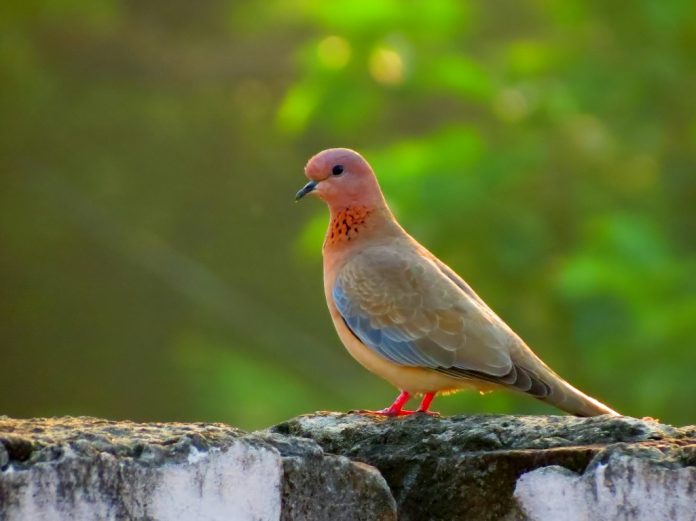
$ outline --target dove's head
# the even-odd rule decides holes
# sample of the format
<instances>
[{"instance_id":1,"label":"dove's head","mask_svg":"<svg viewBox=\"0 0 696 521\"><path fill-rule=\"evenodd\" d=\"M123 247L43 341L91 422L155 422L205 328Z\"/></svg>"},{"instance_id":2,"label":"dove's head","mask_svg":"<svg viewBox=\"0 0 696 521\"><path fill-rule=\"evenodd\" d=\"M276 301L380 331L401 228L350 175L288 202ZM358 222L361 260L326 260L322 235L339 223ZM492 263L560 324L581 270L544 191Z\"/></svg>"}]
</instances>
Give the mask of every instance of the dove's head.
<instances>
[{"instance_id":1,"label":"dove's head","mask_svg":"<svg viewBox=\"0 0 696 521\"><path fill-rule=\"evenodd\" d=\"M383 206L385 203L375 176L370 166L362 156L353 150L341 148L323 150L311 158L305 167L305 175L310 181L296 194L296 201L308 194L313 194L324 200L332 208L349 207L357 204L368 207Z\"/></svg>"}]
</instances>

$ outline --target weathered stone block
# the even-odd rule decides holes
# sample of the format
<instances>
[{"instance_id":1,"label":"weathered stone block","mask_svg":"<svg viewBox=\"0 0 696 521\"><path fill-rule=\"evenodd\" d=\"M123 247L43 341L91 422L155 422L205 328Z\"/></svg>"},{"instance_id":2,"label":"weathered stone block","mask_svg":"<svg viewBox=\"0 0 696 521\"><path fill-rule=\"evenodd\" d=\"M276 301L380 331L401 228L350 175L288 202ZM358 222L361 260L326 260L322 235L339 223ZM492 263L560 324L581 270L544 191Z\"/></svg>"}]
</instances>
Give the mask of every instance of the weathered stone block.
<instances>
[{"instance_id":1,"label":"weathered stone block","mask_svg":"<svg viewBox=\"0 0 696 521\"><path fill-rule=\"evenodd\" d=\"M531 521L549 521L562 519L566 521L696 521L696 445L677 449L667 447L633 446L619 445L600 452L582 474L577 474L563 467L551 466L538 469L521 476L516 485L515 496Z\"/></svg>"},{"instance_id":2,"label":"weathered stone block","mask_svg":"<svg viewBox=\"0 0 696 521\"><path fill-rule=\"evenodd\" d=\"M177 520L390 521L397 517L402 520L535 521L633 521L696 521L696 428L679 428L623 417L575 418L571 417L469 416L438 418L423 415L394 419L358 414L318 413L295 418L262 432L248 434L223 424L133 423L84 418L15 420L0 416L0 521L126 520L153 521Z\"/></svg>"},{"instance_id":3,"label":"weathered stone block","mask_svg":"<svg viewBox=\"0 0 696 521\"><path fill-rule=\"evenodd\" d=\"M657 423L622 417L577 418L566 416L501 416L489 415L436 418L420 414L395 420L356 414L323 413L298 417L271 429L275 432L314 439L326 452L345 456L375 466L386 479L397 503L400 520L467 520L471 521L516 520L553 520L650 519L646 517L582 517L586 513L601 513L612 497L625 510L644 508L645 503L634 503L649 487L653 492L647 501L657 498L652 510L667 515L673 510L696 515L696 479L694 475L696 443L696 431L693 427L679 429ZM634 448L626 467L612 462L607 468L623 471L621 489L583 510L580 506L598 478L591 473L611 454L620 447ZM678 478L657 477L647 485L630 481L629 472L643 465L661 464L668 460L673 467L684 471ZM578 498L575 503L564 501L563 496L572 492ZM557 480L556 489L548 488L548 482ZM683 519L679 517L653 517L652 519ZM591 472L586 478L582 473L587 469ZM671 479L680 485L674 489Z\"/></svg>"},{"instance_id":4,"label":"weathered stone block","mask_svg":"<svg viewBox=\"0 0 696 521\"><path fill-rule=\"evenodd\" d=\"M15 420L0 416L0 521L127 520L151 521L186 520L226 521L233 520L395 520L395 505L385 481L375 469L339 456L327 455L312 441L287 437L250 435L223 424L142 424L85 418Z\"/></svg>"}]
</instances>

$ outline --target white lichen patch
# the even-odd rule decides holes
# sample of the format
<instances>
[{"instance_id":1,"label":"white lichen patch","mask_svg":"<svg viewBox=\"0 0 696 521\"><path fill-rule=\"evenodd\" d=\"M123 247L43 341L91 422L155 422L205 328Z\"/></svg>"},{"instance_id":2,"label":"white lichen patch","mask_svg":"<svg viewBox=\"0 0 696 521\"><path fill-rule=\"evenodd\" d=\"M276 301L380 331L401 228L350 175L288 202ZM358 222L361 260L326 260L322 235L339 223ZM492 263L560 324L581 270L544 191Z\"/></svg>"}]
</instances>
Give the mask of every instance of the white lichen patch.
<instances>
[{"instance_id":1,"label":"white lichen patch","mask_svg":"<svg viewBox=\"0 0 696 521\"><path fill-rule=\"evenodd\" d=\"M3 506L6 521L74 521L132 519L146 519L159 521L190 520L212 521L245 520L276 520L280 519L282 464L281 457L275 450L238 440L226 448L207 451L191 450L187 461L150 466L128 459L118 459L104 452L91 461L69 455L55 461L36 464L25 470L7 469L1 476L4 491L11 491Z\"/></svg>"},{"instance_id":2,"label":"white lichen patch","mask_svg":"<svg viewBox=\"0 0 696 521\"><path fill-rule=\"evenodd\" d=\"M606 464L600 464L579 475L562 467L552 466L535 470L522 475L517 483L514 495L528 517L532 521L696 521L696 467L673 468L656 464L651 461L623 455L613 455Z\"/></svg>"},{"instance_id":3,"label":"white lichen patch","mask_svg":"<svg viewBox=\"0 0 696 521\"><path fill-rule=\"evenodd\" d=\"M191 446L189 450L189 454L187 460L189 464L193 464L198 462L204 459L208 456L209 452L203 451L198 450L195 446ZM217 452L218 449L214 448L210 450Z\"/></svg>"},{"instance_id":4,"label":"white lichen patch","mask_svg":"<svg viewBox=\"0 0 696 521\"><path fill-rule=\"evenodd\" d=\"M301 416L297 419L302 428L310 431L315 430L330 433L335 435L339 435L347 429L351 428L350 424L339 422L335 419L344 415L337 413L326 412L321 416Z\"/></svg>"}]
</instances>

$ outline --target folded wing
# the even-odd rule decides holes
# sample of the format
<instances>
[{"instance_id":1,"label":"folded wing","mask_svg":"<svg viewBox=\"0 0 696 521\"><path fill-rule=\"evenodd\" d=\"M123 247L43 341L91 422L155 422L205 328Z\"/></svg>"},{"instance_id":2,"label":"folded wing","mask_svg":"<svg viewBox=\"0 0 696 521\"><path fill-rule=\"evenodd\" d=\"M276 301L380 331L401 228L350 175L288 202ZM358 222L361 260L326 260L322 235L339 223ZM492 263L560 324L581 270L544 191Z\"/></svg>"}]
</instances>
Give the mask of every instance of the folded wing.
<instances>
[{"instance_id":1,"label":"folded wing","mask_svg":"<svg viewBox=\"0 0 696 521\"><path fill-rule=\"evenodd\" d=\"M399 365L429 368L455 377L479 379L510 387L541 397L549 393L549 388L534 372L513 362L511 350L520 350L521 340L446 266L411 249L385 246L375 246L355 255L340 271L335 281L332 293L336 307L350 330L368 347L383 357Z\"/></svg>"}]
</instances>

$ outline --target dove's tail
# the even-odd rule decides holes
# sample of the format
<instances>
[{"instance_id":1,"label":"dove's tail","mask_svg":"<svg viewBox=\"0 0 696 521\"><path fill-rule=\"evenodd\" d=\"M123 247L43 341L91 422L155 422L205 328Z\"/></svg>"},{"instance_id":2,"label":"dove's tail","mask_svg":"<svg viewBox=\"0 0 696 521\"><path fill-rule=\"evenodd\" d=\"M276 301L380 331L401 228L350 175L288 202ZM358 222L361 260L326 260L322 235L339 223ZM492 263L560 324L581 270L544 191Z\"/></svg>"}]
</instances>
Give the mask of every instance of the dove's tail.
<instances>
[{"instance_id":1,"label":"dove's tail","mask_svg":"<svg viewBox=\"0 0 696 521\"><path fill-rule=\"evenodd\" d=\"M569 384L554 373L552 373L552 378L543 378L550 390L546 396L538 396L539 399L571 414L584 417L603 415L620 415L618 413L599 401L583 393Z\"/></svg>"}]
</instances>

